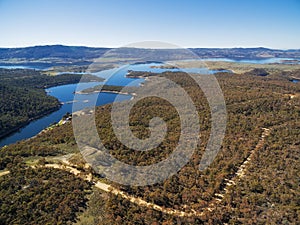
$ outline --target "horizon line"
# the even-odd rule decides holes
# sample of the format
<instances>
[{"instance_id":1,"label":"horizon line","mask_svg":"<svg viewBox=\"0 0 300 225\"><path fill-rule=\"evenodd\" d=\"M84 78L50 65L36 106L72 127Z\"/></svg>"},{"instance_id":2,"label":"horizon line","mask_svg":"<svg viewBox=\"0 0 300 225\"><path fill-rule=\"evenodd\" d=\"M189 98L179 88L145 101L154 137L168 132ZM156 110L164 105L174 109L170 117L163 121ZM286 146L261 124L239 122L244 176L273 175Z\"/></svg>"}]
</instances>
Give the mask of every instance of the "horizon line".
<instances>
[{"instance_id":1,"label":"horizon line","mask_svg":"<svg viewBox=\"0 0 300 225\"><path fill-rule=\"evenodd\" d=\"M0 46L0 49L8 49L27 48L39 47L54 46L74 47L99 48L115 49L120 48L127 48L146 49L257 49L262 48L260 49L278 50L282 50L286 51L291 50L300 50L300 48L276 48L260 46L251 46L244 47L246 46L225 47L182 47L178 46L178 48L157 48L145 47L123 46L119 47L105 46L97 46L81 45L77 45L57 44L36 44L38 45L18 46L6 46L4 47Z\"/></svg>"}]
</instances>

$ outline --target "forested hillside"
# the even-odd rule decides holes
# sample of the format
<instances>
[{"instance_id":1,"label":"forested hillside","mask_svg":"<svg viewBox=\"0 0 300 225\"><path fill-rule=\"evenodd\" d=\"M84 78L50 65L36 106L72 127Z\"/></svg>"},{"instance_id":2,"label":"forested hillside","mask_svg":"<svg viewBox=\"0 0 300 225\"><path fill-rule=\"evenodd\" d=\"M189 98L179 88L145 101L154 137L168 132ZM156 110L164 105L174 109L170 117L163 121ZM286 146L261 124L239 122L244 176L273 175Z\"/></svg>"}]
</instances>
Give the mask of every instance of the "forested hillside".
<instances>
[{"instance_id":1,"label":"forested hillside","mask_svg":"<svg viewBox=\"0 0 300 225\"><path fill-rule=\"evenodd\" d=\"M14 59L18 58L23 59L27 59L27 62L31 60L36 59L40 60L45 58L52 59L70 60L83 59L91 59L99 57L106 52L110 48L94 48L75 46L51 45L46 46L38 46L22 48L0 48L0 59L5 59L5 60L13 58Z\"/></svg>"},{"instance_id":2,"label":"forested hillside","mask_svg":"<svg viewBox=\"0 0 300 225\"><path fill-rule=\"evenodd\" d=\"M59 85L74 83L78 83L82 76L78 74L65 74L57 76L49 76L39 71L34 70L12 69L0 69L0 138L26 124L28 121L44 115L59 108L60 104L54 97L47 95L44 89L47 88ZM90 75L85 76L86 81L103 81L100 78Z\"/></svg>"},{"instance_id":3,"label":"forested hillside","mask_svg":"<svg viewBox=\"0 0 300 225\"><path fill-rule=\"evenodd\" d=\"M32 60L38 60L41 62L51 59L53 63L63 62L67 64L68 61L90 61L100 57L108 51L113 50L110 48L98 48L79 46L48 45L47 45L45 46L38 46L22 48L0 48L0 60L3 59L9 63L9 59L15 59L31 61ZM213 57L220 58L242 58L253 59L269 57L298 58L300 57L300 50L285 50L262 48L190 48L191 51L201 58L209 58ZM174 60L177 56L178 59L187 59L184 57L190 57L190 54L184 54L189 51L178 49L157 49L155 50L139 48L127 48L129 47L117 50L118 54L122 57L130 55L135 55L142 59L148 56L159 59L168 55L170 55ZM108 54L113 55L114 51L113 51Z\"/></svg>"},{"instance_id":4,"label":"forested hillside","mask_svg":"<svg viewBox=\"0 0 300 225\"><path fill-rule=\"evenodd\" d=\"M103 174L93 174L93 181L109 183L117 190L121 190L129 195L165 209L165 211L133 203L119 194L97 190L95 185L88 201L75 198L73 202L86 202L87 208L80 213L76 206L72 207L70 213L77 212L73 219L78 224L223 224L296 224L300 221L299 208L299 149L300 87L298 83L293 83L288 80L289 72L279 71L265 76L245 75L222 73L216 75L225 96L228 114L227 130L221 150L212 164L205 170L200 172L198 166L210 133L210 111L205 97L201 90L183 73L166 72L160 75L168 78L181 85L192 98L199 113L201 142L187 165L182 168L179 172L162 183L143 187L126 186L113 183L103 178ZM117 140L112 128L110 115L111 105L96 107L96 122L99 134L104 144L117 159L132 165L149 165L168 157L178 142L179 133L177 127L179 120L176 110L166 101L153 97L147 98L135 105L130 115L130 124L132 132L139 138L149 137L148 123L152 117L161 116L168 124L168 132L163 142L154 150L143 152L129 149ZM13 168L17 159L23 170L33 173L31 166L50 163L72 154L69 162L85 173L87 170L79 152L73 135L72 124L68 123L40 134L34 138L0 149L1 169L12 171L20 171ZM33 195L31 201L39 207L46 203L51 207L73 201L68 191L63 192L53 187L51 190L52 196L60 196L54 201L48 201L52 197L39 198L39 195ZM23 213L14 210L6 211L1 210L3 224L13 221L21 221L27 224L24 214L31 208L28 206ZM44 192L46 184L16 190L19 195L15 196L16 192L6 191L6 198L19 200L18 196L27 196L32 192ZM65 219L60 217L59 212L53 211L40 219L36 224L44 224L56 217L58 223L67 224L66 220L73 221L69 217ZM7 180L5 174L0 181L1 187L10 187L17 182L11 177ZM81 196L83 189L88 191L90 187L81 188L75 178L66 178L62 175L62 183L67 180L71 185L75 182ZM172 214L172 209L183 213L176 215ZM42 174L50 174L46 171L37 170ZM20 183L27 186L26 180ZM82 115L83 122L86 115ZM69 173L69 177L75 176Z\"/></svg>"}]
</instances>

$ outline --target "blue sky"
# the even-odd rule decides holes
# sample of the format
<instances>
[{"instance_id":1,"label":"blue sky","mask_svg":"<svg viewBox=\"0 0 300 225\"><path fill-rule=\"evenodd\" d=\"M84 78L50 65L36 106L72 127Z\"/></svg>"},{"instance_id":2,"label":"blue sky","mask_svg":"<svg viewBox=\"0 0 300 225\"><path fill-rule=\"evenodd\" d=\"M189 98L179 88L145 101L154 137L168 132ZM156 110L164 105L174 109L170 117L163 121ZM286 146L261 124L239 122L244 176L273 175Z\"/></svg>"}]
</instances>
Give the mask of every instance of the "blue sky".
<instances>
[{"instance_id":1,"label":"blue sky","mask_svg":"<svg viewBox=\"0 0 300 225\"><path fill-rule=\"evenodd\" d=\"M64 0L0 0L0 26L1 30L0 47L14 47L53 44L118 47L135 42L154 40L166 42L185 47L255 47L260 46L272 48L287 49L295 48L300 49L300 0L171 0Z\"/></svg>"}]
</instances>

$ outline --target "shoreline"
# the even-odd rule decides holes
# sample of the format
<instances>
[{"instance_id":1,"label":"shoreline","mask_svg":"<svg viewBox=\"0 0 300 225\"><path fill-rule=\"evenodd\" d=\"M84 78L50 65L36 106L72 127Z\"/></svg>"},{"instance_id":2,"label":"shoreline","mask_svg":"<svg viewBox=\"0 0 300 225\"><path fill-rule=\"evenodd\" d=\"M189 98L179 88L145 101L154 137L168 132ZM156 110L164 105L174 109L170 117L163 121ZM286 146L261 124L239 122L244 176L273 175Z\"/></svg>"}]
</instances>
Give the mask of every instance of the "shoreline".
<instances>
[{"instance_id":1,"label":"shoreline","mask_svg":"<svg viewBox=\"0 0 300 225\"><path fill-rule=\"evenodd\" d=\"M8 137L14 133L18 132L20 130L29 124L30 124L30 122L40 119L58 110L59 110L63 103L59 102L59 104L55 107L37 115L36 116L29 119L28 121L24 122L16 127L8 131L3 134L0 135L0 141L1 141ZM4 147L3 146L1 147L0 145L0 148ZM12 144L14 144L13 142Z\"/></svg>"},{"instance_id":2,"label":"shoreline","mask_svg":"<svg viewBox=\"0 0 300 225\"><path fill-rule=\"evenodd\" d=\"M87 92L83 92L81 91L75 92L75 94L86 95L98 93L110 93L114 94L129 95L136 95L136 93L122 92L117 91L103 90L99 90L101 91L95 90L97 91Z\"/></svg>"},{"instance_id":3,"label":"shoreline","mask_svg":"<svg viewBox=\"0 0 300 225\"><path fill-rule=\"evenodd\" d=\"M57 100L58 104L56 106L49 109L45 111L39 113L33 117L30 118L26 121L19 124L18 126L14 127L0 135L0 142L9 137L15 133L19 132L20 130L28 125L33 121L37 120L49 115L54 112L59 110L63 104L70 104L70 102L63 102L58 99L55 97L53 97ZM52 85L44 86L43 89L47 96L52 96L48 94L52 92L48 91L47 90L47 89L66 85L76 84L78 83L70 82L63 82L61 83L54 84ZM90 80L92 81L87 81L87 83L94 82L94 81ZM0 146L0 148L4 147L5 145L4 146ZM10 143L12 144L16 143L15 141L14 143Z\"/></svg>"},{"instance_id":4,"label":"shoreline","mask_svg":"<svg viewBox=\"0 0 300 225\"><path fill-rule=\"evenodd\" d=\"M11 137L9 136L21 130L21 129L25 127L33 121L37 120L49 115L54 112L60 109L63 104L71 104L75 102L73 101L71 102L59 102L59 104L55 107L40 114L30 119L24 123L21 124L17 127L9 131L2 135L0 135L0 142L6 138ZM129 99L132 100L136 94L137 93L132 93L113 91L105 90L103 91L97 91L89 93L83 93L75 92L75 94L90 94L103 92L106 93L117 94L125 95L129 95L133 96ZM40 134L48 131L54 125L49 125L49 126L41 130L40 132L33 136L28 138L23 139L23 141L29 140L33 138L34 138ZM0 146L0 149L6 146L8 145L2 145L4 146ZM9 145L14 144L19 141L16 141L16 142L8 144ZM62 121L62 117L59 122L57 124ZM74 114L72 111L72 115ZM83 110L78 111L79 112Z\"/></svg>"}]
</instances>

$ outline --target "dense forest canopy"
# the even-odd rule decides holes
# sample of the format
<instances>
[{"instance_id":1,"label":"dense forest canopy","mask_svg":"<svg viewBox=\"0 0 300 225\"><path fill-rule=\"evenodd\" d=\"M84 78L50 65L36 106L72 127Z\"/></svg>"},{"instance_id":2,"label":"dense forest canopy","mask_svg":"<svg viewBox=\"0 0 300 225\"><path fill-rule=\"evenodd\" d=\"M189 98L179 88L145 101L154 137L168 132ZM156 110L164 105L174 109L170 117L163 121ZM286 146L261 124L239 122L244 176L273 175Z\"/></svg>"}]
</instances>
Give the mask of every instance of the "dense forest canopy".
<instances>
[{"instance_id":1,"label":"dense forest canopy","mask_svg":"<svg viewBox=\"0 0 300 225\"><path fill-rule=\"evenodd\" d=\"M93 190L93 197L87 203L87 209L76 215L77 224L215 224L296 224L300 221L299 206L299 149L300 87L298 83L292 83L286 78L292 76L290 71L279 71L263 76L257 76L257 70L250 74L236 74L220 73L216 75L224 94L228 113L228 120L226 134L221 150L209 168L200 173L198 166L210 133L210 111L204 93L183 73L165 72L157 76L164 76L181 85L192 98L199 113L201 141L189 163L176 174L160 184L141 187L132 187L113 183L114 187L131 195L166 208L170 208L188 212L205 212L199 216L180 217L137 205L118 195ZM149 122L152 117L160 116L167 122L168 132L163 143L151 151L142 152L129 149L117 140L112 128L110 115L111 105L96 107L96 121L98 132L105 145L113 156L126 163L136 165L148 165L159 161L169 156L178 142L178 116L171 104L158 98L147 98L134 106L130 116L130 127L134 134L141 139L149 136ZM72 153L78 157L72 161L78 165L83 165L74 137L71 123L67 123L30 139L0 149L0 169L20 171L12 168L18 158L18 165L32 173L29 166L41 160L50 162L54 158ZM43 192L46 185L42 185L23 190L18 189L18 196L14 196L10 191L6 191L6 198L19 200L19 196L28 196L30 190ZM4 223L12 221L26 221L21 213L13 210L5 211L0 211L5 213L1 218ZM46 201L49 206L66 202L61 197L50 203L48 197L41 199L36 196L31 201L43 206ZM59 218L59 212L55 211L39 220L45 223L55 218L64 225L69 218ZM0 186L11 187L17 182L11 177L7 180L4 176L0 181ZM243 177L237 178L237 172L251 154L251 157ZM61 193L60 189L52 188L52 195L61 195L72 202L68 192ZM236 183L231 187L226 187L226 181L234 178ZM264 128L269 130L269 136L262 137ZM217 194L225 196L220 201L216 201ZM47 171L38 170L39 174L48 174ZM73 201L87 202L81 198ZM78 207L69 212L79 212ZM94 174L96 180L102 176ZM20 183L26 185L30 180ZM102 178L106 183L112 183Z\"/></svg>"},{"instance_id":2,"label":"dense forest canopy","mask_svg":"<svg viewBox=\"0 0 300 225\"><path fill-rule=\"evenodd\" d=\"M49 113L59 108L60 104L57 99L51 96L47 95L44 89L55 86L73 83L77 83L80 81L101 81L104 79L91 75L84 75L85 80L81 80L81 75L77 74L65 74L54 76L47 75L40 71L26 69L0 69L0 137L1 137L19 128L27 123L28 121Z\"/></svg>"},{"instance_id":3,"label":"dense forest canopy","mask_svg":"<svg viewBox=\"0 0 300 225\"><path fill-rule=\"evenodd\" d=\"M70 176L69 173L61 170L44 168L34 169L26 169L25 171L21 164L14 166L12 173L4 177L0 177L0 186L1 190L0 195L0 200L1 204L0 209L0 224L30 224L34 225L39 224L66 224L70 222L75 222L76 212L80 209L86 208L87 194L90 189L89 183L73 176Z\"/></svg>"}]
</instances>

